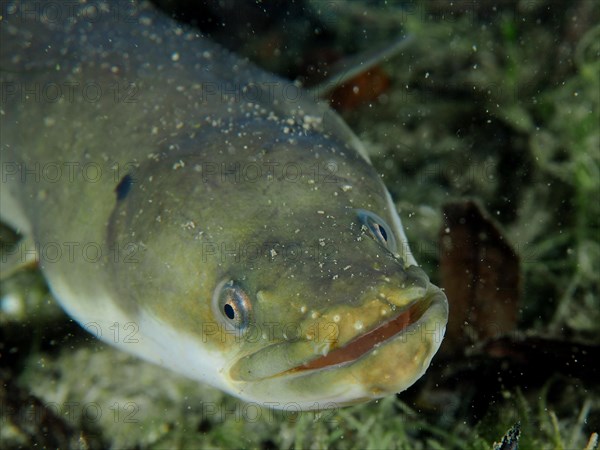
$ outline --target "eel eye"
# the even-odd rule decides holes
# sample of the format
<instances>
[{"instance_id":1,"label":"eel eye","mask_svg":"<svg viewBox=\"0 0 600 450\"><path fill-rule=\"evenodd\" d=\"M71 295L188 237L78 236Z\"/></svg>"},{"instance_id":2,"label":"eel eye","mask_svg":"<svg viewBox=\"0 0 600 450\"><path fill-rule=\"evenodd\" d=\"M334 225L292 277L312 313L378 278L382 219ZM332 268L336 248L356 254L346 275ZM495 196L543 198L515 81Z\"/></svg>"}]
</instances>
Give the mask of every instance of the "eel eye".
<instances>
[{"instance_id":1,"label":"eel eye","mask_svg":"<svg viewBox=\"0 0 600 450\"><path fill-rule=\"evenodd\" d=\"M252 315L252 305L250 299L246 293L239 285L232 281L229 281L222 284L217 290L214 306L218 313L226 323L232 325L239 330L244 330L250 323Z\"/></svg>"},{"instance_id":2,"label":"eel eye","mask_svg":"<svg viewBox=\"0 0 600 450\"><path fill-rule=\"evenodd\" d=\"M396 254L397 250L397 245L392 230L382 218L375 214L369 211L358 209L357 214L360 221L363 226L373 238L391 252Z\"/></svg>"}]
</instances>

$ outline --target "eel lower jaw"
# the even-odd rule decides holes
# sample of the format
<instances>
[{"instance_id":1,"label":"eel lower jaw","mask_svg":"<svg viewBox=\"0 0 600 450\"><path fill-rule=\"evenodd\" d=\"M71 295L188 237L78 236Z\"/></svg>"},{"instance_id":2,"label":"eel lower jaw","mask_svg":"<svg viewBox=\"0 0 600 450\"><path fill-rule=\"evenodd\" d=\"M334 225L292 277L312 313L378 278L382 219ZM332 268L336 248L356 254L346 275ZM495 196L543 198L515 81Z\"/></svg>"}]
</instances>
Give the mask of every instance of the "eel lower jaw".
<instances>
[{"instance_id":1,"label":"eel lower jaw","mask_svg":"<svg viewBox=\"0 0 600 450\"><path fill-rule=\"evenodd\" d=\"M398 315L374 329L362 335L358 336L341 347L331 351L326 355L313 359L293 368L286 370L275 375L279 376L291 374L297 374L301 372L320 370L335 366L346 365L354 362L368 354L382 344L396 338L420 319L430 306L432 302L431 298L423 298L405 307Z\"/></svg>"}]
</instances>

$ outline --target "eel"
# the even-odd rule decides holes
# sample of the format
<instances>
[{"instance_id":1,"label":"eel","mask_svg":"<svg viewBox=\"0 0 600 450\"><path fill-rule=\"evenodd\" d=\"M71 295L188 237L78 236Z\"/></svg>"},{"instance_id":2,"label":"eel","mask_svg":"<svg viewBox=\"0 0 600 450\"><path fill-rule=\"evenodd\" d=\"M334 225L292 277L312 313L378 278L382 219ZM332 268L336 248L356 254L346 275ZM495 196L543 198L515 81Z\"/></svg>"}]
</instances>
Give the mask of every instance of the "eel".
<instances>
[{"instance_id":1,"label":"eel","mask_svg":"<svg viewBox=\"0 0 600 450\"><path fill-rule=\"evenodd\" d=\"M442 341L448 317L448 300L414 261L393 200L370 162L364 146L337 114L295 84L260 69L144 2L2 1L0 68L1 167L0 218L24 235L23 244L11 250L24 259L33 252L55 298L71 317L102 340L130 353L248 401L280 409L292 403L302 410L331 408L379 398L405 390L423 375ZM117 325L132 332L115 343L109 330Z\"/></svg>"}]
</instances>

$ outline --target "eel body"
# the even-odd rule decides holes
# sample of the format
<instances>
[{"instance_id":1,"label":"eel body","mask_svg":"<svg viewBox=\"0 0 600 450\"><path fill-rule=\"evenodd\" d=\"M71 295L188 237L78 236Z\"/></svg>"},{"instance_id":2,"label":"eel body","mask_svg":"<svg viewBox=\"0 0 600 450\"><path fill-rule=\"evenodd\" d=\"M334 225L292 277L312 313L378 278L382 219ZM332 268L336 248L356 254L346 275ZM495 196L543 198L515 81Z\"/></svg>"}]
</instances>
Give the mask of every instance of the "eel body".
<instances>
[{"instance_id":1,"label":"eel body","mask_svg":"<svg viewBox=\"0 0 600 450\"><path fill-rule=\"evenodd\" d=\"M334 112L291 83L259 69L144 3L118 2L85 3L3 2L0 22L1 140L1 218L34 242L40 266L55 297L70 316L99 337L124 350L245 399L280 409L291 402L303 409L321 409L382 397L404 390L422 376L442 341L448 314L446 297L417 265L410 252L396 208L358 139ZM129 337L115 343L109 330L116 325L130 329Z\"/></svg>"}]
</instances>

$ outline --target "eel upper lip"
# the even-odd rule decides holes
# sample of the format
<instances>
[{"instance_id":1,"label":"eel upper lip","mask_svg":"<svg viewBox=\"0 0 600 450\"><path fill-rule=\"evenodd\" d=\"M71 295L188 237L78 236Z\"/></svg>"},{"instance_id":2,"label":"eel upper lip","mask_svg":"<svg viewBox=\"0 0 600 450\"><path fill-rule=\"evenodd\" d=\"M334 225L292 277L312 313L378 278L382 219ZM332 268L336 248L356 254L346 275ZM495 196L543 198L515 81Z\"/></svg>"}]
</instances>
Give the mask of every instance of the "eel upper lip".
<instances>
[{"instance_id":1,"label":"eel upper lip","mask_svg":"<svg viewBox=\"0 0 600 450\"><path fill-rule=\"evenodd\" d=\"M420 319L432 303L431 298L424 298L412 303L396 316L370 331L355 338L341 347L337 348L326 355L313 359L298 366L283 372L279 375L326 368L327 367L351 362L355 361L371 351L380 344L393 338L405 330Z\"/></svg>"}]
</instances>

